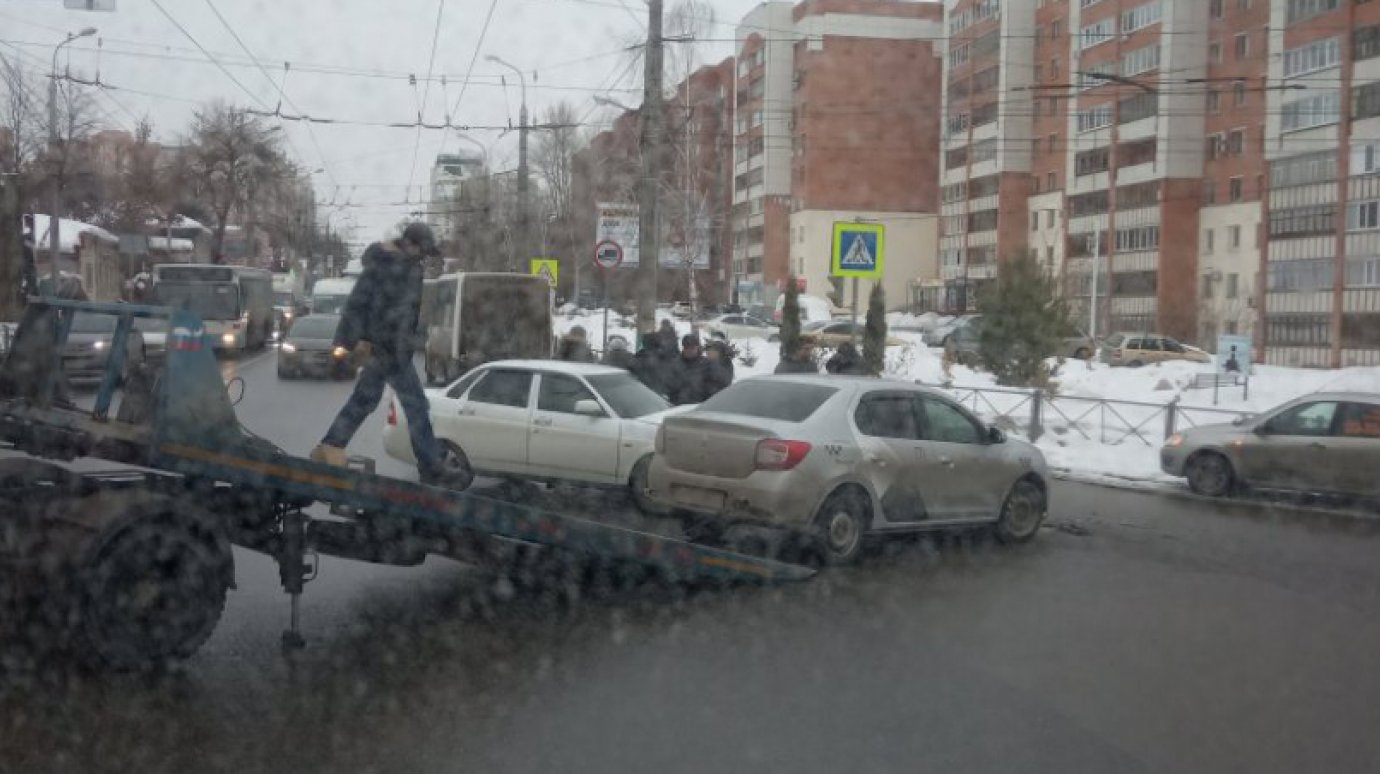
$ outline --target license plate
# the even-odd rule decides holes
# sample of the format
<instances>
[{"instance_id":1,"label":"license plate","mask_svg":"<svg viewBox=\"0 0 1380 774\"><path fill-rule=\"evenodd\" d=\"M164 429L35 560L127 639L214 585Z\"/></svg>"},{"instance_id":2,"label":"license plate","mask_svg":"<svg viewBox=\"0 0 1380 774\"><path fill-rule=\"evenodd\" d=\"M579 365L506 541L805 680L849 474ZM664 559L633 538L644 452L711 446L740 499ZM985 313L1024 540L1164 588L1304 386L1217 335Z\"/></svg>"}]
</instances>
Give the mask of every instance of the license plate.
<instances>
[{"instance_id":1,"label":"license plate","mask_svg":"<svg viewBox=\"0 0 1380 774\"><path fill-rule=\"evenodd\" d=\"M685 505L710 510L718 511L723 509L725 494L720 491L695 487L673 486L671 490L672 499Z\"/></svg>"}]
</instances>

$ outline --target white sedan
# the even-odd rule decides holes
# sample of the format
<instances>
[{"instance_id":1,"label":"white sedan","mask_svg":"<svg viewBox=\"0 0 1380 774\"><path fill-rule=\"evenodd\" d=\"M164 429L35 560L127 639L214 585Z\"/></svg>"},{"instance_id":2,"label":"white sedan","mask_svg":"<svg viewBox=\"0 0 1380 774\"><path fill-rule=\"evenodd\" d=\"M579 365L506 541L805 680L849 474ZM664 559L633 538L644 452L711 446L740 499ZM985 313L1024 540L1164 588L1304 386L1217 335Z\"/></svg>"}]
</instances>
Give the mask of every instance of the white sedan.
<instances>
[{"instance_id":1,"label":"white sedan","mask_svg":"<svg viewBox=\"0 0 1380 774\"><path fill-rule=\"evenodd\" d=\"M771 341L779 339L779 327L745 314L731 314L720 316L707 321L703 325L704 330L710 335L718 334L727 339L732 340L755 338L762 338Z\"/></svg>"},{"instance_id":2,"label":"white sedan","mask_svg":"<svg viewBox=\"0 0 1380 774\"><path fill-rule=\"evenodd\" d=\"M688 410L690 406L675 408L623 369L599 365L548 360L495 361L476 368L446 387L427 390L435 434L450 454L468 463L475 474L552 481L569 481L598 486L628 486L640 506L645 506L646 473L653 451L655 435L664 417ZM415 465L404 412L393 396L383 437L386 452L393 458Z\"/></svg>"}]
</instances>

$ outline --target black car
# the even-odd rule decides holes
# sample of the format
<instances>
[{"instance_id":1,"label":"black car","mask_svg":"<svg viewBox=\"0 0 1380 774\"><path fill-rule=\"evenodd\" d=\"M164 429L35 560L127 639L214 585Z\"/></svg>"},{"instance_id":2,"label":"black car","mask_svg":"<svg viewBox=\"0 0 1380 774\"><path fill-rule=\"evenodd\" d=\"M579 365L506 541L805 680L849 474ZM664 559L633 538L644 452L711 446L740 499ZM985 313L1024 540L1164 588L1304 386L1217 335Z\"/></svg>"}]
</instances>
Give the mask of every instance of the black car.
<instances>
[{"instance_id":1,"label":"black car","mask_svg":"<svg viewBox=\"0 0 1380 774\"><path fill-rule=\"evenodd\" d=\"M334 341L340 319L339 315L312 314L301 318L293 324L288 335L279 346L277 371L280 379L305 377L328 378L349 378L355 374L355 363L352 354L335 352Z\"/></svg>"},{"instance_id":2,"label":"black car","mask_svg":"<svg viewBox=\"0 0 1380 774\"><path fill-rule=\"evenodd\" d=\"M70 330L62 355L62 364L68 380L72 382L98 382L103 378L114 341L117 318L113 315L78 312L73 319ZM131 330L125 341L126 352L124 363L125 373L143 365L147 355L143 334L137 330Z\"/></svg>"}]
</instances>

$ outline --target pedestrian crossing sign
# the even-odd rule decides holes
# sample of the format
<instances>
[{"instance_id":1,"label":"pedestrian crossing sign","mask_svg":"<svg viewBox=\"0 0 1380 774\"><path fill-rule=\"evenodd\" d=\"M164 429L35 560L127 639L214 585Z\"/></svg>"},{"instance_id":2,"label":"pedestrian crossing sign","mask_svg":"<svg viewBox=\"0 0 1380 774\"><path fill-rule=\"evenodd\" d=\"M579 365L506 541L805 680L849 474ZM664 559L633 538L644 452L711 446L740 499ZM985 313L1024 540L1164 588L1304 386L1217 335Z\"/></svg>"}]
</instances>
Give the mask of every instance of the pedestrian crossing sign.
<instances>
[{"instance_id":1,"label":"pedestrian crossing sign","mask_svg":"<svg viewBox=\"0 0 1380 774\"><path fill-rule=\"evenodd\" d=\"M876 278L882 276L885 241L883 225L848 222L837 222L833 227L831 275L837 277Z\"/></svg>"},{"instance_id":2,"label":"pedestrian crossing sign","mask_svg":"<svg viewBox=\"0 0 1380 774\"><path fill-rule=\"evenodd\" d=\"M553 289L557 286L559 274L559 261L555 259L545 258L535 258L530 260L530 274L545 277Z\"/></svg>"}]
</instances>

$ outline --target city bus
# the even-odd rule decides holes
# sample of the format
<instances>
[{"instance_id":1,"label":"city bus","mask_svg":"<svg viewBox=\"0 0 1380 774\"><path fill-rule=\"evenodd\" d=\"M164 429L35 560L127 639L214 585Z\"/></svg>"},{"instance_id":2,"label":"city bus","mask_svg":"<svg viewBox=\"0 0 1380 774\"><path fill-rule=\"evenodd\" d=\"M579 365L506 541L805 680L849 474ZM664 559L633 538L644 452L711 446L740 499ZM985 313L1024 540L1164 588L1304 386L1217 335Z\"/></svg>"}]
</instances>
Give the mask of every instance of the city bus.
<instances>
[{"instance_id":1,"label":"city bus","mask_svg":"<svg viewBox=\"0 0 1380 774\"><path fill-rule=\"evenodd\" d=\"M312 288L310 312L316 314L339 314L343 313L346 302L358 278L352 276L335 278L324 278L316 281Z\"/></svg>"},{"instance_id":2,"label":"city bus","mask_svg":"<svg viewBox=\"0 0 1380 774\"><path fill-rule=\"evenodd\" d=\"M153 268L153 293L159 304L176 308L186 308L198 314L204 321L217 349L233 351L262 348L271 336L274 328L272 273L264 269L208 264L163 264Z\"/></svg>"}]
</instances>

